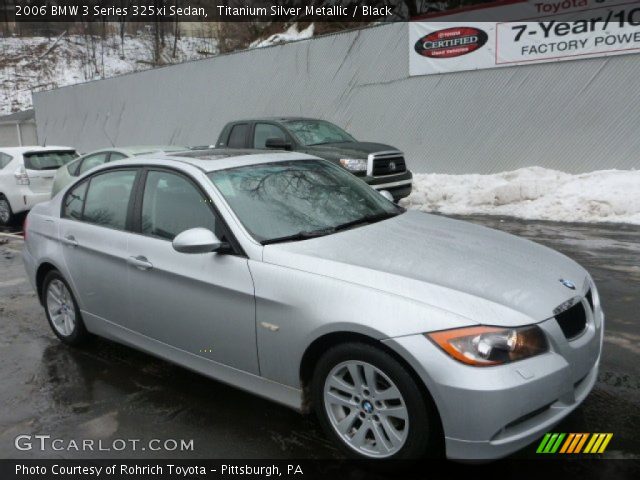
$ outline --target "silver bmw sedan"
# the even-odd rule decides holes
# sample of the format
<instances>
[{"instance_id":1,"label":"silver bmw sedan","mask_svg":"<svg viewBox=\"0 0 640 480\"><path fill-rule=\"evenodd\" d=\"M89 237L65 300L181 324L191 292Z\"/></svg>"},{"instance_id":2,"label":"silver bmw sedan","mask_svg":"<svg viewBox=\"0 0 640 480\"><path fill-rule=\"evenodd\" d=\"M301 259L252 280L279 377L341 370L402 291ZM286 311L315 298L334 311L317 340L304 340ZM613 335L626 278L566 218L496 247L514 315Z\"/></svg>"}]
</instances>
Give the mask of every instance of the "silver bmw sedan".
<instances>
[{"instance_id":1,"label":"silver bmw sedan","mask_svg":"<svg viewBox=\"0 0 640 480\"><path fill-rule=\"evenodd\" d=\"M27 217L24 264L54 333L66 344L77 345L93 334L120 342L303 412L314 411L327 434L349 454L370 459L411 458L442 452L453 459L491 459L505 456L537 440L583 401L596 381L602 343L604 319L595 285L585 269L565 256L530 241L462 221L402 209L339 166L311 156L284 152L265 153L212 150L169 156L126 159L106 164L79 177L50 201L36 206Z\"/></svg>"}]
</instances>

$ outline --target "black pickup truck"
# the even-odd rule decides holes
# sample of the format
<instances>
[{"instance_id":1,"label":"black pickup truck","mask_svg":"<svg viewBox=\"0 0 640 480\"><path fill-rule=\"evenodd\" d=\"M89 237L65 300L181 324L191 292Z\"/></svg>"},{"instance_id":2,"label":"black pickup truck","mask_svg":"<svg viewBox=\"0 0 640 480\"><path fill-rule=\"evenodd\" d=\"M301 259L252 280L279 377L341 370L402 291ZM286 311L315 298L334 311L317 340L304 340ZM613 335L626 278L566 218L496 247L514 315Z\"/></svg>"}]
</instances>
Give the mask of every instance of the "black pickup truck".
<instances>
[{"instance_id":1,"label":"black pickup truck","mask_svg":"<svg viewBox=\"0 0 640 480\"><path fill-rule=\"evenodd\" d=\"M403 153L392 146L376 143L358 141L342 129L331 123L323 120L295 117L280 117L235 121L227 124L222 131L216 143L216 148L265 149L292 150L312 155L338 163L355 175L361 178L378 190L387 190L396 201L409 195L412 189L412 173L407 168Z\"/></svg>"}]
</instances>

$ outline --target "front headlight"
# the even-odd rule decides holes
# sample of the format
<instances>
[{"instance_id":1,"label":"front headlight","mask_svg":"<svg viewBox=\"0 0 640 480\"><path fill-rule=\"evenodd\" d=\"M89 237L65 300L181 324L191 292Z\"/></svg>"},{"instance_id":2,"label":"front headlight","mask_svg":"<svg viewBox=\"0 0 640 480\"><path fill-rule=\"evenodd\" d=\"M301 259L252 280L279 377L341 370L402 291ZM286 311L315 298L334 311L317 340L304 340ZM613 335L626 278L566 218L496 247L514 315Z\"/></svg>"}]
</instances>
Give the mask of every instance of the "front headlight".
<instances>
[{"instance_id":1,"label":"front headlight","mask_svg":"<svg viewBox=\"0 0 640 480\"><path fill-rule=\"evenodd\" d=\"M523 327L511 328L489 327L485 326L471 327L442 331L426 334L429 338L453 358L465 364L476 366L492 366L512 362L543 353L549 350L546 337L542 330L536 325Z\"/></svg>"},{"instance_id":2,"label":"front headlight","mask_svg":"<svg viewBox=\"0 0 640 480\"><path fill-rule=\"evenodd\" d=\"M345 168L350 171L354 172L367 171L367 159L340 159L340 164Z\"/></svg>"}]
</instances>

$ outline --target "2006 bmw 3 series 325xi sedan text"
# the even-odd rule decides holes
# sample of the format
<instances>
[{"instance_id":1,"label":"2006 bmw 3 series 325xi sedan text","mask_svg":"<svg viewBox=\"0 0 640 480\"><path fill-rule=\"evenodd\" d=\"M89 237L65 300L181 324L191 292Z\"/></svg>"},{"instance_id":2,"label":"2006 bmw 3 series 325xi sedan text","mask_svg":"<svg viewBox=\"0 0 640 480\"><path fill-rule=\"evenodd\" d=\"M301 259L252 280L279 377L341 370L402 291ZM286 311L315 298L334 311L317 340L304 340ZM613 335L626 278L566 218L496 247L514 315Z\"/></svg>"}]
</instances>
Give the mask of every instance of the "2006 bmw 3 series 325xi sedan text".
<instances>
[{"instance_id":1,"label":"2006 bmw 3 series 325xi sedan text","mask_svg":"<svg viewBox=\"0 0 640 480\"><path fill-rule=\"evenodd\" d=\"M413 458L439 451L455 459L488 459L502 457L537 440L583 401L596 381L602 343L604 319L595 285L584 268L559 253L523 239L469 223L402 209L338 165L299 153L210 150L156 158L135 158L110 163L86 173L48 202L36 206L27 217L24 263L54 332L65 343L77 345L93 334L115 340L301 411L315 411L324 429L347 453L367 458Z\"/></svg>"}]
</instances>

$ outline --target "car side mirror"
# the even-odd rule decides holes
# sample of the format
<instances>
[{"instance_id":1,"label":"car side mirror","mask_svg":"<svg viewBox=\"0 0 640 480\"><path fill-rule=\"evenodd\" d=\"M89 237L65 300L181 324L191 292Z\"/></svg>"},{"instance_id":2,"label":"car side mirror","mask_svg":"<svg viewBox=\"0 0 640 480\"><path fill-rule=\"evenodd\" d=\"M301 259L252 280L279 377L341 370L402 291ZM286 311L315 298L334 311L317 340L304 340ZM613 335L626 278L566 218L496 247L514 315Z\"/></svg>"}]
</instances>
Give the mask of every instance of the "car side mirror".
<instances>
[{"instance_id":1,"label":"car side mirror","mask_svg":"<svg viewBox=\"0 0 640 480\"><path fill-rule=\"evenodd\" d=\"M385 190L380 190L379 192L383 197L392 202L395 203L395 201L392 195L389 191Z\"/></svg>"},{"instance_id":2,"label":"car side mirror","mask_svg":"<svg viewBox=\"0 0 640 480\"><path fill-rule=\"evenodd\" d=\"M291 150L292 146L290 142L281 138L268 138L265 143L265 147L271 149L287 150Z\"/></svg>"},{"instance_id":3,"label":"car side mirror","mask_svg":"<svg viewBox=\"0 0 640 480\"><path fill-rule=\"evenodd\" d=\"M189 254L199 254L215 252L221 252L229 248L229 246L226 242L222 242L214 233L207 229L198 227L186 230L177 235L172 242L172 246L177 252Z\"/></svg>"}]
</instances>

